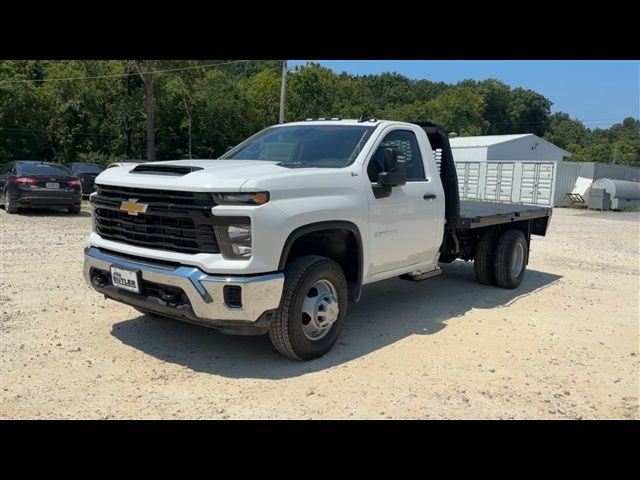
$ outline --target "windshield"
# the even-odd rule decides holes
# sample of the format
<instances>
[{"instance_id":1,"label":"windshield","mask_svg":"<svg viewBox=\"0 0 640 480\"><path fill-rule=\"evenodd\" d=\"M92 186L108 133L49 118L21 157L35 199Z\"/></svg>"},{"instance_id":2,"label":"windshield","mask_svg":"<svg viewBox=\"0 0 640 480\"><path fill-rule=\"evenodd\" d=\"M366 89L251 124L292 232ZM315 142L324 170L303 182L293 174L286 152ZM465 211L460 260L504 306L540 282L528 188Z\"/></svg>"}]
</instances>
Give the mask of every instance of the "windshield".
<instances>
[{"instance_id":1,"label":"windshield","mask_svg":"<svg viewBox=\"0 0 640 480\"><path fill-rule=\"evenodd\" d=\"M105 169L103 166L95 164L75 164L71 167L73 172L78 173L101 173Z\"/></svg>"},{"instance_id":2,"label":"windshield","mask_svg":"<svg viewBox=\"0 0 640 480\"><path fill-rule=\"evenodd\" d=\"M21 164L16 164L18 175L57 175L72 176L71 172L66 167L62 165L58 165L41 163L25 163Z\"/></svg>"},{"instance_id":3,"label":"windshield","mask_svg":"<svg viewBox=\"0 0 640 480\"><path fill-rule=\"evenodd\" d=\"M289 126L268 128L251 137L222 156L221 159L256 160L277 161L286 166L319 167L345 167L353 162L376 127L353 125L293 125Z\"/></svg>"}]
</instances>

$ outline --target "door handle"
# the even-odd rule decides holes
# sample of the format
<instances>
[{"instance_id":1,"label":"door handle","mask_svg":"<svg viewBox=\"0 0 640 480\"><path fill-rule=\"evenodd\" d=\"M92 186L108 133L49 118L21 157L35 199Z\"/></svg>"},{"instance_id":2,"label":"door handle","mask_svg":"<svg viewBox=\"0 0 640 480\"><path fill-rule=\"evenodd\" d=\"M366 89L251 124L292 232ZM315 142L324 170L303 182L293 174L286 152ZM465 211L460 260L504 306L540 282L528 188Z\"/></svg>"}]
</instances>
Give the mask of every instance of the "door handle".
<instances>
[{"instance_id":1,"label":"door handle","mask_svg":"<svg viewBox=\"0 0 640 480\"><path fill-rule=\"evenodd\" d=\"M423 197L423 199L428 200L432 200L436 198L436 195L434 194L425 194Z\"/></svg>"}]
</instances>

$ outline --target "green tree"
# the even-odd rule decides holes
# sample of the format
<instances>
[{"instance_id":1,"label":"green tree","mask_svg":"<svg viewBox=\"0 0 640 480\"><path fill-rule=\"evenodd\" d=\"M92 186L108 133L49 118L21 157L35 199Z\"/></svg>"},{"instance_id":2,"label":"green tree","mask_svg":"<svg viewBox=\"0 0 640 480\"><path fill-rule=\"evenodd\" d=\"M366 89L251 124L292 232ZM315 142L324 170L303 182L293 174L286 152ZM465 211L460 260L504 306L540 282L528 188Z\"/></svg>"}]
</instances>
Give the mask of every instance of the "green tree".
<instances>
[{"instance_id":1,"label":"green tree","mask_svg":"<svg viewBox=\"0 0 640 480\"><path fill-rule=\"evenodd\" d=\"M493 79L488 79L476 84L477 92L481 94L485 100L486 104L483 114L483 118L489 123L485 133L491 135L511 133L512 125L512 121L509 108L510 104L510 87L499 80Z\"/></svg>"},{"instance_id":2,"label":"green tree","mask_svg":"<svg viewBox=\"0 0 640 480\"><path fill-rule=\"evenodd\" d=\"M272 68L266 68L239 84L245 92L255 112L255 120L257 128L261 129L278 122L280 102L281 73Z\"/></svg>"},{"instance_id":3,"label":"green tree","mask_svg":"<svg viewBox=\"0 0 640 480\"><path fill-rule=\"evenodd\" d=\"M0 163L18 159L34 159L49 158L47 127L50 116L48 99L40 84L29 82L10 83L0 81ZM37 78L42 78L44 67L41 62L29 61L1 61L0 66L0 78L16 80L27 80Z\"/></svg>"},{"instance_id":4,"label":"green tree","mask_svg":"<svg viewBox=\"0 0 640 480\"><path fill-rule=\"evenodd\" d=\"M490 124L483 118L483 113L486 107L486 102L482 95L467 87L456 87L448 90L434 99L424 104L424 108L423 112L418 111L422 118L428 118L437 123L441 124L449 131L453 131L461 135L480 135L484 133Z\"/></svg>"},{"instance_id":5,"label":"green tree","mask_svg":"<svg viewBox=\"0 0 640 480\"><path fill-rule=\"evenodd\" d=\"M511 133L533 133L542 137L547 128L552 102L537 92L517 87L510 92L509 105L509 114L512 124Z\"/></svg>"},{"instance_id":6,"label":"green tree","mask_svg":"<svg viewBox=\"0 0 640 480\"><path fill-rule=\"evenodd\" d=\"M579 145L583 143L588 133L582 122L570 118L568 114L563 112L559 112L550 116L548 128L544 135L545 139L561 148L566 149L569 144Z\"/></svg>"},{"instance_id":7,"label":"green tree","mask_svg":"<svg viewBox=\"0 0 640 480\"><path fill-rule=\"evenodd\" d=\"M331 70L316 63L309 62L306 66L301 67L296 74L289 77L288 81L286 117L287 121L301 120L307 118L332 117L336 114L332 113L334 94L338 81L337 75Z\"/></svg>"}]
</instances>

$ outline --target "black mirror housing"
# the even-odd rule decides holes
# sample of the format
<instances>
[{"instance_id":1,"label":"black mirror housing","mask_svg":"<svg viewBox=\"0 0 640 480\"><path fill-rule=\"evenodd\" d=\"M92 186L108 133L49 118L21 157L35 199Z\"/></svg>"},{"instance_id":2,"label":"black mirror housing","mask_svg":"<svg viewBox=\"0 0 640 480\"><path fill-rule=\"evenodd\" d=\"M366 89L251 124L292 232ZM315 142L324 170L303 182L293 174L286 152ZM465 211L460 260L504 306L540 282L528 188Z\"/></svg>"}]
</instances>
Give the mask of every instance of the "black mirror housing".
<instances>
[{"instance_id":1,"label":"black mirror housing","mask_svg":"<svg viewBox=\"0 0 640 480\"><path fill-rule=\"evenodd\" d=\"M392 172L396 171L398 160L398 151L393 148L386 148L384 153L385 167L385 172Z\"/></svg>"},{"instance_id":2,"label":"black mirror housing","mask_svg":"<svg viewBox=\"0 0 640 480\"><path fill-rule=\"evenodd\" d=\"M398 186L402 186L406 184L406 175L405 166L403 161L398 162L398 150L391 148L386 148L384 154L385 171L378 173L377 184L373 186L373 193L376 198L385 198L390 196L392 192L392 187Z\"/></svg>"},{"instance_id":3,"label":"black mirror housing","mask_svg":"<svg viewBox=\"0 0 640 480\"><path fill-rule=\"evenodd\" d=\"M398 186L402 186L406 184L406 174L403 172L381 172L378 176L378 184L382 186L388 186L393 187Z\"/></svg>"},{"instance_id":4,"label":"black mirror housing","mask_svg":"<svg viewBox=\"0 0 640 480\"><path fill-rule=\"evenodd\" d=\"M385 171L378 174L378 184L385 187L402 186L406 184L406 174L404 166L404 162L398 162L398 150L393 148L386 148L384 153L385 167Z\"/></svg>"}]
</instances>

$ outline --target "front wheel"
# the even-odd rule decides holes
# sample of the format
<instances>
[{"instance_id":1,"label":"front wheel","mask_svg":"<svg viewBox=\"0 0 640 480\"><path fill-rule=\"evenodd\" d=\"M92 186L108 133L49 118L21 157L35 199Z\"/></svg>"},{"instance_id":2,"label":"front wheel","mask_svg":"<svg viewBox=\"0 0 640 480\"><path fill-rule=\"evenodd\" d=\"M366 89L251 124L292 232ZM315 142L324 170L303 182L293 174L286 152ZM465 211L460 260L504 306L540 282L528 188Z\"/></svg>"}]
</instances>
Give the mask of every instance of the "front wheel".
<instances>
[{"instance_id":1,"label":"front wheel","mask_svg":"<svg viewBox=\"0 0 640 480\"><path fill-rule=\"evenodd\" d=\"M337 263L325 257L310 255L297 258L285 268L285 283L280 306L269 328L270 339L277 351L284 355L297 360L310 360L321 356L328 352L336 342L343 327L348 303L347 286L343 271Z\"/></svg>"},{"instance_id":2,"label":"front wheel","mask_svg":"<svg viewBox=\"0 0 640 480\"><path fill-rule=\"evenodd\" d=\"M75 206L68 207L68 212L72 214L79 214L81 210L81 205L73 205Z\"/></svg>"}]
</instances>

